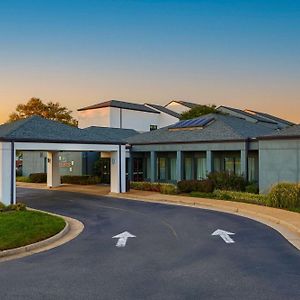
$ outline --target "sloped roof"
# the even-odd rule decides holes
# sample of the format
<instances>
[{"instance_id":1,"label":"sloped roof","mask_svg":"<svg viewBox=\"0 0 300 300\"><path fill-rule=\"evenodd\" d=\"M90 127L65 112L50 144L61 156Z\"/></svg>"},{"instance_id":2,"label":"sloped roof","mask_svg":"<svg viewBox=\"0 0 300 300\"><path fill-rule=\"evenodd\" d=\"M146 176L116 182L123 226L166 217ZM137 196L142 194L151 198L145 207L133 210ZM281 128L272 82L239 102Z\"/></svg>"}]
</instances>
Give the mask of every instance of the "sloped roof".
<instances>
[{"instance_id":1,"label":"sloped roof","mask_svg":"<svg viewBox=\"0 0 300 300\"><path fill-rule=\"evenodd\" d=\"M93 126L89 127L84 129L84 130L95 135L99 135L98 134L101 136L103 134L109 136L112 140L122 142L126 142L128 138L136 135L141 134L137 131L132 129L126 129L114 128L104 127Z\"/></svg>"},{"instance_id":2,"label":"sloped roof","mask_svg":"<svg viewBox=\"0 0 300 300\"><path fill-rule=\"evenodd\" d=\"M97 132L97 134L88 130L81 129L54 121L48 120L38 116L31 116L33 117L6 124L0 126L0 141L33 142L48 143L46 142L65 143L76 143L99 144L125 144L119 139L114 140L108 132Z\"/></svg>"},{"instance_id":3,"label":"sloped roof","mask_svg":"<svg viewBox=\"0 0 300 300\"><path fill-rule=\"evenodd\" d=\"M276 124L278 123L273 120L269 120L258 115L257 115L250 113L247 112L240 109L230 107L222 105L217 108L217 109L222 108L224 108L232 111L246 117L251 118L260 122L263 122L272 124Z\"/></svg>"},{"instance_id":4,"label":"sloped roof","mask_svg":"<svg viewBox=\"0 0 300 300\"><path fill-rule=\"evenodd\" d=\"M295 123L289 121L278 117L270 114L256 111L248 109L246 111L252 112L253 113L264 118L266 118L272 120L277 123L287 124L285 125L290 126L295 125Z\"/></svg>"},{"instance_id":5,"label":"sloped roof","mask_svg":"<svg viewBox=\"0 0 300 300\"><path fill-rule=\"evenodd\" d=\"M139 111L151 113L160 113L156 111L142 104L141 104L126 102L118 100L111 100L109 101L108 101L85 107L77 110L80 111L90 110L97 109L107 107L112 107Z\"/></svg>"},{"instance_id":6,"label":"sloped roof","mask_svg":"<svg viewBox=\"0 0 300 300\"><path fill-rule=\"evenodd\" d=\"M271 134L275 130L265 126L247 121L243 119L228 115L218 114L209 114L201 117L214 118L214 121L202 128L191 130L172 130L173 125L153 131L145 133L143 133L128 139L128 143L133 145L144 144L161 144L172 143L207 142L228 141L245 140L249 138L255 138L262 135Z\"/></svg>"},{"instance_id":7,"label":"sloped roof","mask_svg":"<svg viewBox=\"0 0 300 300\"><path fill-rule=\"evenodd\" d=\"M265 139L284 139L295 138L299 138L300 140L300 124L298 125L294 125L284 129L275 132L271 134L267 134L260 137L258 138L262 140Z\"/></svg>"},{"instance_id":8,"label":"sloped roof","mask_svg":"<svg viewBox=\"0 0 300 300\"><path fill-rule=\"evenodd\" d=\"M175 102L187 107L188 108L192 109L193 108L199 105L199 104L194 103L192 102L177 100L174 100L170 101L167 105L166 103L165 107L169 105L170 103Z\"/></svg>"},{"instance_id":9,"label":"sloped roof","mask_svg":"<svg viewBox=\"0 0 300 300\"><path fill-rule=\"evenodd\" d=\"M179 119L180 118L180 114L177 113L163 106L155 104L145 103L145 105L147 105L153 108L154 109L159 110L159 111L170 115L174 117Z\"/></svg>"}]
</instances>

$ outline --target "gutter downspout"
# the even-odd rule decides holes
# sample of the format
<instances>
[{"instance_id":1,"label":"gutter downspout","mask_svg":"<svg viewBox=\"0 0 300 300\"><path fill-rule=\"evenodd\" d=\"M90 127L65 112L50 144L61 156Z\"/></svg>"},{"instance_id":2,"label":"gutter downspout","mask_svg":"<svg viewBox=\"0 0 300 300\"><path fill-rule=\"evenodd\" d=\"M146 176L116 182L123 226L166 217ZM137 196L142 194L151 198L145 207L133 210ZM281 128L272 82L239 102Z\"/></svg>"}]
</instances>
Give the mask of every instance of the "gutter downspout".
<instances>
[{"instance_id":1,"label":"gutter downspout","mask_svg":"<svg viewBox=\"0 0 300 300\"><path fill-rule=\"evenodd\" d=\"M15 144L12 140L11 145L11 196L10 203L13 204L14 204L15 182L15 149Z\"/></svg>"},{"instance_id":2,"label":"gutter downspout","mask_svg":"<svg viewBox=\"0 0 300 300\"><path fill-rule=\"evenodd\" d=\"M120 193L122 193L122 173L121 158L122 158L121 151L121 144L119 144L119 185Z\"/></svg>"}]
</instances>

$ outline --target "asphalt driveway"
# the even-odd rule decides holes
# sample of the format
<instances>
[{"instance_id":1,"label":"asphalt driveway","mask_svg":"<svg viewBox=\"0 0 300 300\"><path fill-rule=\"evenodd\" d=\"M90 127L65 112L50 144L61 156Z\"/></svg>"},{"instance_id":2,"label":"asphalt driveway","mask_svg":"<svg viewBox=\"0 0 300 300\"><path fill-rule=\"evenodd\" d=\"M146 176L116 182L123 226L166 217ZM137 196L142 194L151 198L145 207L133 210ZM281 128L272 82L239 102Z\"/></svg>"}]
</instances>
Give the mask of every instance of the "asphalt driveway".
<instances>
[{"instance_id":1,"label":"asphalt driveway","mask_svg":"<svg viewBox=\"0 0 300 300\"><path fill-rule=\"evenodd\" d=\"M140 202L56 191L18 189L18 199L32 207L62 214L79 219L85 224L85 230L79 237L67 244L43 253L0 264L0 299L189 299L300 299L300 253L273 229L248 219L228 214L192 208ZM210 235L217 229L222 229L236 234L229 236L235 243L226 243L222 237ZM120 239L112 237L126 231L137 237L125 239L126 247L115 247Z\"/></svg>"}]
</instances>

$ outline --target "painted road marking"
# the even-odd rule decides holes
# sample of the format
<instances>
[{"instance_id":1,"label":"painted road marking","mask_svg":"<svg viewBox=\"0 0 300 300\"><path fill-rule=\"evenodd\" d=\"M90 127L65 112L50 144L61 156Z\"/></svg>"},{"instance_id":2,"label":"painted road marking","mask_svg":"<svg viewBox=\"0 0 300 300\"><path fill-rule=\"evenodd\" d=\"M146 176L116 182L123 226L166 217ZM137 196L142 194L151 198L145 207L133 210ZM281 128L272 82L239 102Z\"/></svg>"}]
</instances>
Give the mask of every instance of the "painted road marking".
<instances>
[{"instance_id":1,"label":"painted road marking","mask_svg":"<svg viewBox=\"0 0 300 300\"><path fill-rule=\"evenodd\" d=\"M124 232L112 237L113 238L119 239L118 240L116 246L117 247L122 248L120 247L125 247L127 242L127 239L130 238L134 238L137 236L133 235L127 231L126 231Z\"/></svg>"},{"instance_id":2,"label":"painted road marking","mask_svg":"<svg viewBox=\"0 0 300 300\"><path fill-rule=\"evenodd\" d=\"M235 241L229 236L231 235L235 235L235 233L229 232L224 230L218 229L212 233L212 236L220 236L224 241L224 242L229 244L231 243L235 243Z\"/></svg>"}]
</instances>

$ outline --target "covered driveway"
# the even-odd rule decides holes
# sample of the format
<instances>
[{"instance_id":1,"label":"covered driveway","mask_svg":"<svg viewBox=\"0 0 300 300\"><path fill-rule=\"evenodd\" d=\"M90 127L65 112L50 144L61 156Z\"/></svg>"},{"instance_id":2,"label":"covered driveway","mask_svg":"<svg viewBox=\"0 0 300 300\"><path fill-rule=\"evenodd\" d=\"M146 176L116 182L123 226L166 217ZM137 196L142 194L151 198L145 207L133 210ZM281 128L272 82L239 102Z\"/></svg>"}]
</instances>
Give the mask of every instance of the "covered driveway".
<instances>
[{"instance_id":1,"label":"covered driveway","mask_svg":"<svg viewBox=\"0 0 300 300\"><path fill-rule=\"evenodd\" d=\"M60 186L59 163L59 152L67 151L72 152L76 151L83 152L95 151L105 153L105 155L111 159L111 192L120 193L125 192L126 188L126 159L125 142L113 140L107 131L102 133L99 130L96 134L90 131L66 125L53 121L47 120L37 116L0 126L0 202L7 204L12 204L16 203L16 182L15 178L16 168L16 151L43 151L47 152L47 186L50 188Z\"/></svg>"}]
</instances>

